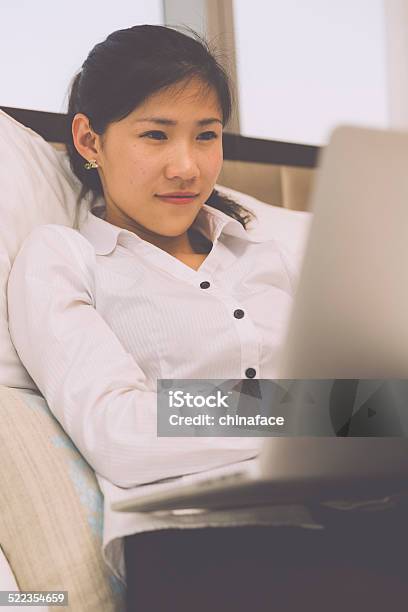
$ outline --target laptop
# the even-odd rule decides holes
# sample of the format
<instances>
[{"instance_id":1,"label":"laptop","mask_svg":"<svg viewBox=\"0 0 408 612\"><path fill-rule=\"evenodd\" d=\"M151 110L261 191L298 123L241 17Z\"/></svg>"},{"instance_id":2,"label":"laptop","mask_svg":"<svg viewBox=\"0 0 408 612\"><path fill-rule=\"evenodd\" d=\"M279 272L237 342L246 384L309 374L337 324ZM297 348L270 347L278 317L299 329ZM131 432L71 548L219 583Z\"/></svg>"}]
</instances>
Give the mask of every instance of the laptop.
<instances>
[{"instance_id":1,"label":"laptop","mask_svg":"<svg viewBox=\"0 0 408 612\"><path fill-rule=\"evenodd\" d=\"M281 359L279 380L292 379L299 386L312 385L320 390L318 379L331 380L330 406L323 400L312 413L318 433L314 435L313 422L308 435L263 438L259 457L213 471L211 478L193 475L155 486L153 491L142 491L130 499L114 503L112 509L125 512L182 512L330 500L368 500L405 492L408 486L408 425L404 397L408 397L408 329L408 284L404 274L408 261L408 133L371 129L354 126L339 126L332 133L328 145L322 151L311 203L313 215ZM356 398L365 385L370 397L380 397L381 401L367 406L367 398ZM334 428L332 435L323 435L317 427L329 419ZM301 421L309 413L300 399L294 407Z\"/></svg>"}]
</instances>

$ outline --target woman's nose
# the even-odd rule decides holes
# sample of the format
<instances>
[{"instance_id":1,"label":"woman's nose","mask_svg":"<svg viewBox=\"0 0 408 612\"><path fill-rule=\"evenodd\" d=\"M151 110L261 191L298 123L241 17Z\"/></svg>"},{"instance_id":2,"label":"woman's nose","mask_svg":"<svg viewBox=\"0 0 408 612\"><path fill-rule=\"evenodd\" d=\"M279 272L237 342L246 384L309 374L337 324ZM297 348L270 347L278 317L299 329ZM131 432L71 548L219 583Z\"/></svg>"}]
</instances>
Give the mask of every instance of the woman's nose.
<instances>
[{"instance_id":1,"label":"woman's nose","mask_svg":"<svg viewBox=\"0 0 408 612\"><path fill-rule=\"evenodd\" d=\"M180 147L172 153L165 170L166 178L170 179L179 178L186 181L191 180L198 177L200 172L197 161L192 150L188 147Z\"/></svg>"}]
</instances>

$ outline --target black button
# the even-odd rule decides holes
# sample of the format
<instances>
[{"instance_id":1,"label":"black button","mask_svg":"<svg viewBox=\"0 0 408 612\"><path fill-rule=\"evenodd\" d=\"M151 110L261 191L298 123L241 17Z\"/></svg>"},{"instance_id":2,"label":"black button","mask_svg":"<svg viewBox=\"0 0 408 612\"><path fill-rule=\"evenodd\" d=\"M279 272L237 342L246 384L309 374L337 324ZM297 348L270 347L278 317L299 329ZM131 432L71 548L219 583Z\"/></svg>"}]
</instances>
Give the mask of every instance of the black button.
<instances>
[{"instance_id":1,"label":"black button","mask_svg":"<svg viewBox=\"0 0 408 612\"><path fill-rule=\"evenodd\" d=\"M249 378L254 378L256 374L256 370L253 368L247 368L245 372L246 377Z\"/></svg>"},{"instance_id":2,"label":"black button","mask_svg":"<svg viewBox=\"0 0 408 612\"><path fill-rule=\"evenodd\" d=\"M210 283L208 281L204 281L200 283L200 287L203 289L206 289L210 287Z\"/></svg>"},{"instance_id":3,"label":"black button","mask_svg":"<svg viewBox=\"0 0 408 612\"><path fill-rule=\"evenodd\" d=\"M242 309L238 309L234 311L234 317L238 319L239 319L243 318L245 313L244 312Z\"/></svg>"}]
</instances>

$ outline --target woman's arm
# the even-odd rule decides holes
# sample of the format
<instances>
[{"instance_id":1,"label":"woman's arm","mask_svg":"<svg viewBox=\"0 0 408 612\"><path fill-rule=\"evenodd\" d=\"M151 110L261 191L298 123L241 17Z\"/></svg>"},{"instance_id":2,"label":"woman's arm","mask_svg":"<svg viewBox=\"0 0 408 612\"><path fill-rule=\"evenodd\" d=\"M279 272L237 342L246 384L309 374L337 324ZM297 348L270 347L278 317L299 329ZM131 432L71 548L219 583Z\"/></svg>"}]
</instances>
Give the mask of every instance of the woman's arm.
<instances>
[{"instance_id":1,"label":"woman's arm","mask_svg":"<svg viewBox=\"0 0 408 612\"><path fill-rule=\"evenodd\" d=\"M93 248L83 236L70 228L54 225L38 226L25 241L13 265L8 284L9 329L13 343L22 362L45 398L52 412L95 471L118 486L129 487L161 479L204 470L255 456L259 447L259 438L157 438L156 392L147 388L145 374L94 307L95 288L94 283L95 257Z\"/></svg>"}]
</instances>

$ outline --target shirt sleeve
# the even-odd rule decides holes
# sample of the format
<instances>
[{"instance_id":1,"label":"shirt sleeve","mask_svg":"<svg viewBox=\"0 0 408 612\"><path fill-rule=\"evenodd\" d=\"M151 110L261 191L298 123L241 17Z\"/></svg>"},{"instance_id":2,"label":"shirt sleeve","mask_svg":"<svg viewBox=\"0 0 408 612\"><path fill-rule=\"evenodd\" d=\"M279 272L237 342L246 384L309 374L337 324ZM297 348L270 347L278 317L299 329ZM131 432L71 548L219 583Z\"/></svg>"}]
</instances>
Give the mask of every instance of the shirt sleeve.
<instances>
[{"instance_id":1,"label":"shirt sleeve","mask_svg":"<svg viewBox=\"0 0 408 612\"><path fill-rule=\"evenodd\" d=\"M20 359L46 400L50 409L84 457L96 472L116 485L127 488L166 478L202 471L258 455L260 438L203 438L157 438L157 393L148 388L145 374L95 308L95 272L96 258L92 245L76 230L56 225L43 225L34 229L25 241L13 264L8 283L8 310L10 335Z\"/></svg>"}]
</instances>

